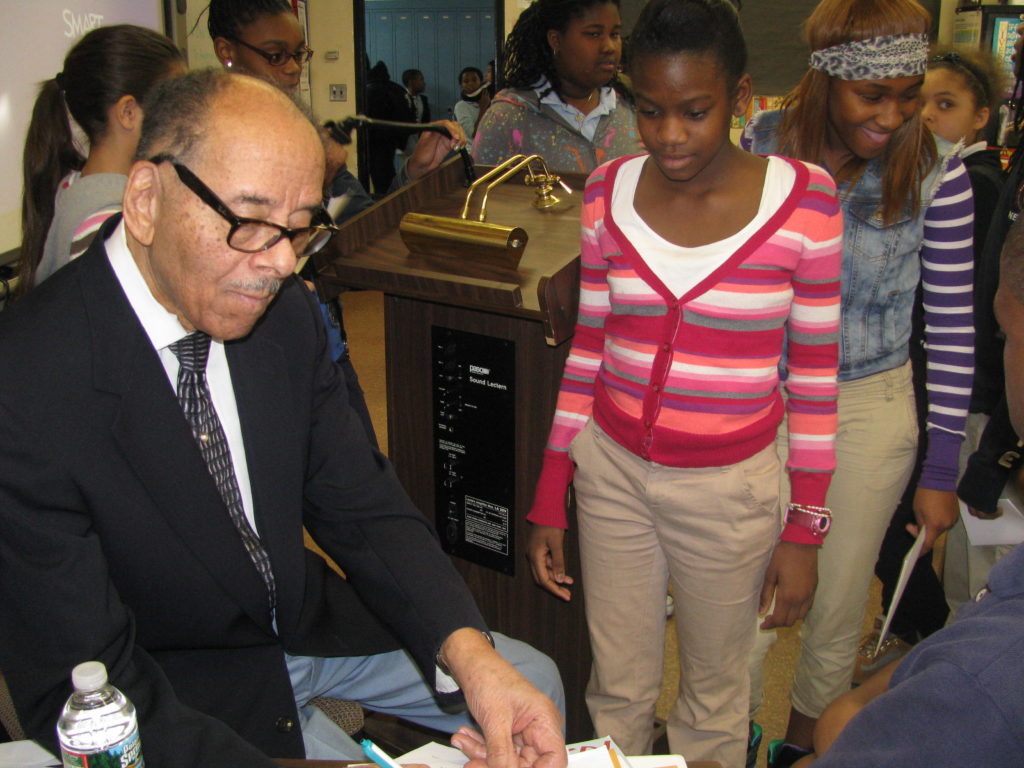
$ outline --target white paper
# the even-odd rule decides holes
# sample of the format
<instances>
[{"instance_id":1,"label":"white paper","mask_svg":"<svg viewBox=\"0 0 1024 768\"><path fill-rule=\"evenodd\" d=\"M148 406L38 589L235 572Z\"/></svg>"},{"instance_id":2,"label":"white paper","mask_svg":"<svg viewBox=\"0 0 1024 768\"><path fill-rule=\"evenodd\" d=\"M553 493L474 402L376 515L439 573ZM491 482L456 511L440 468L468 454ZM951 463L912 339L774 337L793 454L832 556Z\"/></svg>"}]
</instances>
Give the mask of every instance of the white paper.
<instances>
[{"instance_id":1,"label":"white paper","mask_svg":"<svg viewBox=\"0 0 1024 768\"><path fill-rule=\"evenodd\" d=\"M890 606L882 627L874 652L875 658L879 653L882 645L887 635L890 625L908 581L922 549L925 537L926 527L921 526L916 540L904 558L900 573L894 591Z\"/></svg>"},{"instance_id":2,"label":"white paper","mask_svg":"<svg viewBox=\"0 0 1024 768\"><path fill-rule=\"evenodd\" d=\"M1017 495L1008 485L996 505L1002 510L1002 515L998 518L990 520L981 519L971 515L964 503L960 502L961 518L971 544L975 546L990 545L1014 545L1024 542L1024 514L1022 510L1023 505Z\"/></svg>"},{"instance_id":3,"label":"white paper","mask_svg":"<svg viewBox=\"0 0 1024 768\"><path fill-rule=\"evenodd\" d=\"M610 736L603 737L567 745L570 766L574 768L632 768L630 761Z\"/></svg>"},{"instance_id":4,"label":"white paper","mask_svg":"<svg viewBox=\"0 0 1024 768\"><path fill-rule=\"evenodd\" d=\"M0 743L0 768L43 768L47 766L59 766L61 761L33 741L17 741L13 742Z\"/></svg>"},{"instance_id":5,"label":"white paper","mask_svg":"<svg viewBox=\"0 0 1024 768\"><path fill-rule=\"evenodd\" d=\"M602 744L598 747L589 748L583 751L575 752L570 752L568 756L568 764L570 768L621 768L617 757L613 759L612 753L607 746Z\"/></svg>"},{"instance_id":6,"label":"white paper","mask_svg":"<svg viewBox=\"0 0 1024 768\"><path fill-rule=\"evenodd\" d=\"M631 765L635 768L688 768L685 759L680 755L669 754L671 755L654 755L632 756L628 758Z\"/></svg>"},{"instance_id":7,"label":"white paper","mask_svg":"<svg viewBox=\"0 0 1024 768\"><path fill-rule=\"evenodd\" d=\"M461 768L468 760L465 754L456 748L435 742L431 742L404 754L395 760L403 765L414 763L424 764L433 768Z\"/></svg>"}]
</instances>

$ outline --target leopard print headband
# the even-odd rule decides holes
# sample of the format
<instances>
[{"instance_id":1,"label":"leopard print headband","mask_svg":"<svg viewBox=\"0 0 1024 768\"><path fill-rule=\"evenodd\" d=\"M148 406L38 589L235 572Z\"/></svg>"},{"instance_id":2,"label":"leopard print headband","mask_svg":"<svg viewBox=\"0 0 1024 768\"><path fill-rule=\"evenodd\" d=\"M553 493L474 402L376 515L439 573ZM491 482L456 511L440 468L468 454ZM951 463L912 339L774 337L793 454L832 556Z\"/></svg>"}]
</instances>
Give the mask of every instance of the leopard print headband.
<instances>
[{"instance_id":1,"label":"leopard print headband","mask_svg":"<svg viewBox=\"0 0 1024 768\"><path fill-rule=\"evenodd\" d=\"M811 52L810 67L843 80L877 80L925 74L928 50L928 39L926 34L904 34L877 37L844 43Z\"/></svg>"}]
</instances>

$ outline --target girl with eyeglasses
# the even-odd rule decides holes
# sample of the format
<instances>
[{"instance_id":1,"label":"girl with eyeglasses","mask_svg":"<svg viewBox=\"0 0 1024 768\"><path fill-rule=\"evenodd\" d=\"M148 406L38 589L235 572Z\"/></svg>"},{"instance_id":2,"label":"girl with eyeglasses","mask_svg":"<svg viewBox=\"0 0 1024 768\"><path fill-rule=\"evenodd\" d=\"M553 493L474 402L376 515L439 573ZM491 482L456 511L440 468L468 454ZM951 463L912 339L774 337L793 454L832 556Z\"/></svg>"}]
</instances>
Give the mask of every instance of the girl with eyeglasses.
<instances>
[{"instance_id":1,"label":"girl with eyeglasses","mask_svg":"<svg viewBox=\"0 0 1024 768\"><path fill-rule=\"evenodd\" d=\"M42 84L28 129L23 161L22 243L16 296L22 295L84 250L102 222L120 208L122 194L139 138L143 114L141 104L153 86L163 79L185 73L184 57L169 38L151 30L131 25L118 25L93 29L71 48L64 60L62 71ZM88 150L83 152L74 138L75 126L88 138Z\"/></svg>"},{"instance_id":2,"label":"girl with eyeglasses","mask_svg":"<svg viewBox=\"0 0 1024 768\"><path fill-rule=\"evenodd\" d=\"M208 9L208 29L218 59L226 69L264 77L288 93L297 94L303 65L312 57L301 26L288 0L211 0ZM347 148L333 140L325 128L323 135L327 159L325 199L347 201L333 218L337 224L373 205L373 200L359 181L346 167ZM389 192L426 174L447 157L452 150L465 146L466 138L457 123L445 120L436 122L449 130L450 138L435 132L424 132L402 170L394 179ZM372 443L377 444L375 432L355 370L350 360L339 301L321 304L333 356L342 368L349 391L349 402L359 416ZM312 275L304 272L302 276L312 279Z\"/></svg>"},{"instance_id":3,"label":"girl with eyeglasses","mask_svg":"<svg viewBox=\"0 0 1024 768\"><path fill-rule=\"evenodd\" d=\"M311 59L313 52L308 46L301 26L288 0L212 0L208 7L208 29L218 60L227 69L265 77L287 92L294 94L298 91L303 65ZM452 149L464 147L467 139L456 122L443 120L436 122L449 130L450 138L435 132L424 132L405 166L388 191L393 191L408 182L419 178L438 165ZM347 149L325 135L328 163L326 179L353 198L339 217L347 218L373 203L365 191L344 169L347 158ZM339 172L345 184L338 183Z\"/></svg>"},{"instance_id":4,"label":"girl with eyeglasses","mask_svg":"<svg viewBox=\"0 0 1024 768\"><path fill-rule=\"evenodd\" d=\"M228 69L236 69L268 78L286 92L294 94L298 91L303 64L309 61L314 52L307 46L304 33L299 22L287 0L248 0L244 2L215 0L209 4L208 28L218 60Z\"/></svg>"}]
</instances>

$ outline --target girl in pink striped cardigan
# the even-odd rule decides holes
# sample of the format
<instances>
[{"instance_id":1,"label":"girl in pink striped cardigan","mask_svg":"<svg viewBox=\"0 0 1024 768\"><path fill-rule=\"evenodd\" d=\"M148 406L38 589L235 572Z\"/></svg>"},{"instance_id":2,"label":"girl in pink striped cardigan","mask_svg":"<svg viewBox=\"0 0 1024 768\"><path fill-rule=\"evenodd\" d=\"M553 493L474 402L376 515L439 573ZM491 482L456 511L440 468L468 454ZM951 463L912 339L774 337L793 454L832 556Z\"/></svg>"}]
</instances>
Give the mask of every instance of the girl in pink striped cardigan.
<instances>
[{"instance_id":1,"label":"girl in pink striped cardigan","mask_svg":"<svg viewBox=\"0 0 1024 768\"><path fill-rule=\"evenodd\" d=\"M731 118L745 113L752 91L738 19L728 0L651 0L633 30L631 69L639 130L650 155L617 159L598 168L587 181L582 216L582 262L579 316L532 510L529 556L535 580L563 600L571 598L563 554L567 489L573 483L577 504L583 586L594 662L586 699L598 734L610 734L628 755L648 753L661 678L666 590L672 584L682 675L680 694L667 723L670 748L690 759L744 765L748 731L747 656L761 612L763 628L789 625L807 613L816 583L817 550L831 522L824 501L834 463L841 217L832 177L812 164L745 153L728 140ZM780 534L780 465L774 442L784 417L789 445L787 471L793 494Z\"/></svg>"}]
</instances>

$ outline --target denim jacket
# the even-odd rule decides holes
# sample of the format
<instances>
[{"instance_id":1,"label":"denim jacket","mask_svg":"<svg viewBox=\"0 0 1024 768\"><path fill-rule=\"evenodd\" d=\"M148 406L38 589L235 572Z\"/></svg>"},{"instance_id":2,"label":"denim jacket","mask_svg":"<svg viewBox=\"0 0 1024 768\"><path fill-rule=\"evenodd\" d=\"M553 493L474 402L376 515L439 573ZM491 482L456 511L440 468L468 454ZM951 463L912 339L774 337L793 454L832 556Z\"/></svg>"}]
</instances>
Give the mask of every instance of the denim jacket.
<instances>
[{"instance_id":1,"label":"denim jacket","mask_svg":"<svg viewBox=\"0 0 1024 768\"><path fill-rule=\"evenodd\" d=\"M870 161L854 187L846 184L838 189L844 219L843 252L841 275L841 316L839 381L857 379L896 368L908 360L912 310L917 286L920 280L920 251L923 239L925 214L938 190L949 160L957 154L954 146L936 137L940 159L922 182L919 209L916 217L905 211L894 225L885 226L881 216L883 166L879 159ZM776 132L781 116L779 111L758 114L745 130L744 143L753 153L766 154L777 152Z\"/></svg>"}]
</instances>

